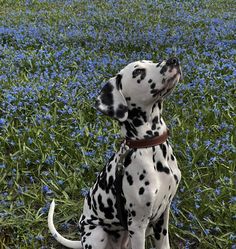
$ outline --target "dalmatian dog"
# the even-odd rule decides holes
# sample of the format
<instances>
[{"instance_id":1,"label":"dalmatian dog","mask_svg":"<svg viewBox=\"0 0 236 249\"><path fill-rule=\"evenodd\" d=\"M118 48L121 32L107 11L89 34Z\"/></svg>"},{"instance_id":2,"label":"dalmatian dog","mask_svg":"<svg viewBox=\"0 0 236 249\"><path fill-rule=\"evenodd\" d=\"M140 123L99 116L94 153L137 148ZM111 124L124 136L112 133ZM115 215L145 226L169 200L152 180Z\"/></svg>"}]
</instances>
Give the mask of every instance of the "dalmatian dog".
<instances>
[{"instance_id":1,"label":"dalmatian dog","mask_svg":"<svg viewBox=\"0 0 236 249\"><path fill-rule=\"evenodd\" d=\"M69 248L98 249L145 249L145 237L153 233L156 249L170 249L168 229L169 213L171 202L176 192L181 176L180 170L178 169L177 162L167 138L160 144L148 145L143 148L129 148L124 142L118 151L111 158L98 177L94 185L90 190L84 202L83 212L80 218L79 227L81 234L81 241L73 241L66 239L59 234L53 224L53 216L55 205L54 200L51 204L48 219L48 225L51 232L57 241ZM181 68L178 59L173 57L158 63L150 61L138 61L130 63L115 76L110 79L101 90L96 102L97 109L103 113L119 121L123 135L129 141L143 141L147 144L155 137L160 137L167 132L167 127L162 117L163 101L172 91L181 78ZM122 165L122 173L117 173L118 165Z\"/></svg>"}]
</instances>

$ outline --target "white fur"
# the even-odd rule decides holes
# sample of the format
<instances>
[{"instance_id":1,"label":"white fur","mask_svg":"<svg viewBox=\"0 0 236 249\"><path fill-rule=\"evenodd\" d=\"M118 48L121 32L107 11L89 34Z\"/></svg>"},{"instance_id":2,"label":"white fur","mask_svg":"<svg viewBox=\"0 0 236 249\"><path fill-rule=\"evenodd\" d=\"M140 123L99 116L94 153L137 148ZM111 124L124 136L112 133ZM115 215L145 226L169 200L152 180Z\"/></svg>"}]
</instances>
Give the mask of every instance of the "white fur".
<instances>
[{"instance_id":1,"label":"white fur","mask_svg":"<svg viewBox=\"0 0 236 249\"><path fill-rule=\"evenodd\" d=\"M65 246L69 248L80 249L82 249L82 246L81 241L75 241L69 240L65 238L60 234L57 231L54 225L53 221L53 217L55 206L55 202L54 199L51 203L48 216L48 226L50 231L55 239L60 243Z\"/></svg>"}]
</instances>

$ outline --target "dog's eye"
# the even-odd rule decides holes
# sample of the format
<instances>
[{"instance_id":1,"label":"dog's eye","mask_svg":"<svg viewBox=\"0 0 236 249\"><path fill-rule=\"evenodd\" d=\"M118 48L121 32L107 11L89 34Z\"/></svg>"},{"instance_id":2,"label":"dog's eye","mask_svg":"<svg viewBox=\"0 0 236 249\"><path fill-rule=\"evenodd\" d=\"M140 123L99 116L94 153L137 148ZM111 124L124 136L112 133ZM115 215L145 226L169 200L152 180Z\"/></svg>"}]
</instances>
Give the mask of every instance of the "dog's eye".
<instances>
[{"instance_id":1,"label":"dog's eye","mask_svg":"<svg viewBox=\"0 0 236 249\"><path fill-rule=\"evenodd\" d=\"M144 78L146 74L146 70L143 68L137 68L139 69L135 69L132 74L133 78L135 78L139 75L141 75L141 79L145 79Z\"/></svg>"},{"instance_id":2,"label":"dog's eye","mask_svg":"<svg viewBox=\"0 0 236 249\"><path fill-rule=\"evenodd\" d=\"M139 74L141 74L142 70L143 69L136 69L136 73Z\"/></svg>"}]
</instances>

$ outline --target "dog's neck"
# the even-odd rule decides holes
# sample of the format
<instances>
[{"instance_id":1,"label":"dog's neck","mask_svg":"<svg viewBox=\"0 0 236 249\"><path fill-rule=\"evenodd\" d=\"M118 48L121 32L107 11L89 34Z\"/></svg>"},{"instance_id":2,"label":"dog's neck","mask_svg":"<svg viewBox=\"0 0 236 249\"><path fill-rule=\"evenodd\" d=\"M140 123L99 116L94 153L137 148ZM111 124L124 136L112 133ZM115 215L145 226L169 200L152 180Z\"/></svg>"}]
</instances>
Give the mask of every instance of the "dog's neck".
<instances>
[{"instance_id":1,"label":"dog's neck","mask_svg":"<svg viewBox=\"0 0 236 249\"><path fill-rule=\"evenodd\" d=\"M165 123L162 118L162 102L158 102L144 107L145 106L138 106L134 104L128 102L128 117L126 121L122 123L121 124L121 130L123 135L128 138L133 139L147 139L156 136L160 135L164 132L165 132L167 128Z\"/></svg>"}]
</instances>

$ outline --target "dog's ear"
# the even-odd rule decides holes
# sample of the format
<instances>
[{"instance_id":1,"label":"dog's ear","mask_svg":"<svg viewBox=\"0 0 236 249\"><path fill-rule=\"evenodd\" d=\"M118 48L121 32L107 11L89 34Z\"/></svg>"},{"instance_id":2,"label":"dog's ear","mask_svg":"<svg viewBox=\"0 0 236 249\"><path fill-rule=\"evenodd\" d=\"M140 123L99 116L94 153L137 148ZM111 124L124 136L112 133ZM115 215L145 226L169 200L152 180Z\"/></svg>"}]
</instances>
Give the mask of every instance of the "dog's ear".
<instances>
[{"instance_id":1,"label":"dog's ear","mask_svg":"<svg viewBox=\"0 0 236 249\"><path fill-rule=\"evenodd\" d=\"M107 115L120 121L120 122L124 122L127 119L128 115L128 108L127 103L124 96L122 92L122 85L121 83L122 75L118 74L117 76L110 79L105 85L102 89L98 97L97 98L95 106L98 110Z\"/></svg>"}]
</instances>

